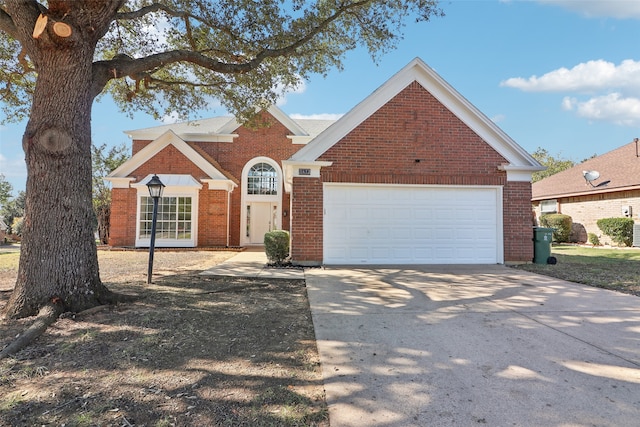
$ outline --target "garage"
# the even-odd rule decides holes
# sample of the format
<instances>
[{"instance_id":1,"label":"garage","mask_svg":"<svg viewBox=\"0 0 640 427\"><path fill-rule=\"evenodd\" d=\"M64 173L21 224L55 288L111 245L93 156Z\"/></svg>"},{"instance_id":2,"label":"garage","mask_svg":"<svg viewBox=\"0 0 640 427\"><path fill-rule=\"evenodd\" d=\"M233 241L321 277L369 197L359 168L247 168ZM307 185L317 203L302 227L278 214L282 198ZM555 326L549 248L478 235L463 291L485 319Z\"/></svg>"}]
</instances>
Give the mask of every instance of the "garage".
<instances>
[{"instance_id":1,"label":"garage","mask_svg":"<svg viewBox=\"0 0 640 427\"><path fill-rule=\"evenodd\" d=\"M387 185L361 184L335 184L325 183L323 193L324 215L323 226L324 248L324 264L494 264L503 262L502 229L502 189L498 186Z\"/></svg>"}]
</instances>

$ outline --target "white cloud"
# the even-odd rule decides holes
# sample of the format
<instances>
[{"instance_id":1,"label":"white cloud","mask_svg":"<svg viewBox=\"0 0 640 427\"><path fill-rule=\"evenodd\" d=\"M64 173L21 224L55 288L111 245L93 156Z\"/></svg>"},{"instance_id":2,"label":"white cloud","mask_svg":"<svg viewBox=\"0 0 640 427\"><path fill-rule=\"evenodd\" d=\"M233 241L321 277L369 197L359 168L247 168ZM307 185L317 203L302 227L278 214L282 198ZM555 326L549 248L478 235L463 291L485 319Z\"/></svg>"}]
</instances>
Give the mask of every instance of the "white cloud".
<instances>
[{"instance_id":1,"label":"white cloud","mask_svg":"<svg viewBox=\"0 0 640 427\"><path fill-rule=\"evenodd\" d=\"M619 65L601 59L579 64L570 69L562 68L551 71L539 77L535 75L527 78L517 77L508 79L500 83L501 86L511 87L530 92L561 92L565 91L578 92L591 92L616 88L640 94L640 63L630 59L622 61Z\"/></svg>"},{"instance_id":2,"label":"white cloud","mask_svg":"<svg viewBox=\"0 0 640 427\"><path fill-rule=\"evenodd\" d=\"M181 120L181 119L180 115L176 112L174 111L167 115L164 115L161 119L162 123L167 124L172 124L176 123Z\"/></svg>"},{"instance_id":3,"label":"white cloud","mask_svg":"<svg viewBox=\"0 0 640 427\"><path fill-rule=\"evenodd\" d=\"M323 113L306 115L294 113L290 115L291 118L300 120L301 119L326 120L337 120L341 118L344 114Z\"/></svg>"},{"instance_id":4,"label":"white cloud","mask_svg":"<svg viewBox=\"0 0 640 427\"><path fill-rule=\"evenodd\" d=\"M499 85L514 88L529 92L555 92L568 94L563 99L561 105L564 110L573 112L581 117L596 121L604 121L624 126L640 126L640 62L629 59L623 61L618 65L602 60L594 60L579 64L570 69L564 67L547 73L539 77L533 76L526 78L518 77L505 80Z\"/></svg>"},{"instance_id":5,"label":"white cloud","mask_svg":"<svg viewBox=\"0 0 640 427\"><path fill-rule=\"evenodd\" d=\"M536 0L540 3L552 5L556 5L590 18L601 17L608 17L620 19L640 19L640 3L636 0L591 0L587 1L581 0Z\"/></svg>"},{"instance_id":6,"label":"white cloud","mask_svg":"<svg viewBox=\"0 0 640 427\"><path fill-rule=\"evenodd\" d=\"M565 97L562 103L564 110L575 111L578 116L596 121L605 121L624 126L631 126L635 127L640 126L640 99L633 97L625 97L618 93L610 93L610 94L594 97L584 101L580 101L574 98Z\"/></svg>"}]
</instances>

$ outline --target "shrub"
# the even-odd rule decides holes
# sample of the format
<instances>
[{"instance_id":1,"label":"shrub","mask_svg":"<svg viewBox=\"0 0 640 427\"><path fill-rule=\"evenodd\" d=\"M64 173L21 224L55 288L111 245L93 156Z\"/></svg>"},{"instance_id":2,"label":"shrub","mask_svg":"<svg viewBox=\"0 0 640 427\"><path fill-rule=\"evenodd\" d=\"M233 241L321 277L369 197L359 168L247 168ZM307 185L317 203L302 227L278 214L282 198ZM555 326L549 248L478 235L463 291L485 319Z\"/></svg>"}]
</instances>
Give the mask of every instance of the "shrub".
<instances>
[{"instance_id":1,"label":"shrub","mask_svg":"<svg viewBox=\"0 0 640 427\"><path fill-rule=\"evenodd\" d=\"M290 241L289 232L284 230L277 230L266 233L264 237L265 250L268 260L273 263L282 264L289 254L289 243Z\"/></svg>"},{"instance_id":2,"label":"shrub","mask_svg":"<svg viewBox=\"0 0 640 427\"><path fill-rule=\"evenodd\" d=\"M600 244L599 237L594 233L588 233L588 242L594 246L599 246Z\"/></svg>"},{"instance_id":3,"label":"shrub","mask_svg":"<svg viewBox=\"0 0 640 427\"><path fill-rule=\"evenodd\" d=\"M553 241L561 243L568 242L572 228L572 219L569 215L559 214L547 214L541 216L540 221L542 226L554 229L553 234Z\"/></svg>"},{"instance_id":4,"label":"shrub","mask_svg":"<svg viewBox=\"0 0 640 427\"><path fill-rule=\"evenodd\" d=\"M622 217L620 218L605 218L597 220L597 225L604 234L610 237L612 241L620 245L631 246L633 241L633 232L634 220L626 217Z\"/></svg>"}]
</instances>

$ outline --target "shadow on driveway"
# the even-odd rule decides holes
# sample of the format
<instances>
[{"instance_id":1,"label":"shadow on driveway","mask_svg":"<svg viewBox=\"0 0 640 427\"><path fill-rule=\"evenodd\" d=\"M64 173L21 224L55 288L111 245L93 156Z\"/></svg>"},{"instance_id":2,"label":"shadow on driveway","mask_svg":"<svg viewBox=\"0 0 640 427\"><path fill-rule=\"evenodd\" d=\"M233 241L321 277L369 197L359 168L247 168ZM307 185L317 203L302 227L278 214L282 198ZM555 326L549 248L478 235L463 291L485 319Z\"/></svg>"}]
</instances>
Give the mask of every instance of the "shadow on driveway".
<instances>
[{"instance_id":1,"label":"shadow on driveway","mask_svg":"<svg viewBox=\"0 0 640 427\"><path fill-rule=\"evenodd\" d=\"M353 426L478 426L623 426L640 425L640 298L567 282L501 266L422 266L395 268L331 268L306 270L306 280L323 372L332 427Z\"/></svg>"}]
</instances>

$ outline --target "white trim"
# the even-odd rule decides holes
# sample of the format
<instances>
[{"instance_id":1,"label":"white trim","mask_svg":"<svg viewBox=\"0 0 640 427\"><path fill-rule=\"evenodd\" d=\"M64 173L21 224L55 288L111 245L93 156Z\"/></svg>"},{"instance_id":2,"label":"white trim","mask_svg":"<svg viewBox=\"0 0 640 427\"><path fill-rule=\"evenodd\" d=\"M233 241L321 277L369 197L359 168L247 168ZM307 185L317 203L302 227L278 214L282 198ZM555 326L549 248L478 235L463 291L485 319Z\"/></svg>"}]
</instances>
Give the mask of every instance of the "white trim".
<instances>
[{"instance_id":1,"label":"white trim","mask_svg":"<svg viewBox=\"0 0 640 427\"><path fill-rule=\"evenodd\" d=\"M331 166L334 162L326 161L313 161L311 162L286 160L282 162L283 166L284 180L285 192L290 193L291 191L294 177L315 178L319 178L321 168ZM300 169L309 169L309 175L302 175Z\"/></svg>"},{"instance_id":2,"label":"white trim","mask_svg":"<svg viewBox=\"0 0 640 427\"><path fill-rule=\"evenodd\" d=\"M201 179L201 183L202 182L207 184L209 190L224 190L230 193L237 187L237 184L229 180L204 179Z\"/></svg>"},{"instance_id":3,"label":"white trim","mask_svg":"<svg viewBox=\"0 0 640 427\"><path fill-rule=\"evenodd\" d=\"M198 185L202 186L196 182L196 186L183 186L179 187L173 186L164 188L162 197L191 197L192 201L191 224L191 239L156 239L155 244L156 247L197 247L198 241L198 229L199 189ZM148 190L144 184L134 184L137 191L136 214L136 224L135 247L150 247L150 239L140 239L140 216L141 198L149 196Z\"/></svg>"},{"instance_id":4,"label":"white trim","mask_svg":"<svg viewBox=\"0 0 640 427\"><path fill-rule=\"evenodd\" d=\"M546 167L521 167L509 165L499 165L498 170L507 171L507 181L514 182L531 182L532 178L532 175L534 172L546 169Z\"/></svg>"},{"instance_id":5,"label":"white trim","mask_svg":"<svg viewBox=\"0 0 640 427\"><path fill-rule=\"evenodd\" d=\"M243 246L251 244L246 235L247 220L246 213L247 205L253 202L269 202L277 205L277 216L279 220L282 216L282 193L284 190L283 180L284 176L281 168L278 162L268 157L255 157L246 163L242 171L241 197L240 214L240 245ZM248 186L248 173L252 166L258 163L266 163L274 167L277 173L278 186L276 195L251 195L247 194Z\"/></svg>"},{"instance_id":6,"label":"white trim","mask_svg":"<svg viewBox=\"0 0 640 427\"><path fill-rule=\"evenodd\" d=\"M183 190L188 191L192 188L202 189L202 185L190 175L186 174L156 174L165 187L164 195L168 191L172 191L174 192ZM149 174L138 182L130 185L133 188L143 188L148 191L146 184L151 180L154 174Z\"/></svg>"},{"instance_id":7,"label":"white trim","mask_svg":"<svg viewBox=\"0 0 640 427\"><path fill-rule=\"evenodd\" d=\"M323 183L323 194L327 189L341 187L358 187L369 188L373 187L384 188L423 188L446 189L472 189L493 190L497 193L495 195L496 229L496 261L499 265L504 263L504 230L503 207L503 186L469 185L444 185L422 184L374 184L352 183ZM326 222L326 215L323 215L323 240L324 242L327 225ZM326 247L323 244L323 264L327 258ZM325 205L323 201L323 212L325 209Z\"/></svg>"},{"instance_id":8,"label":"white trim","mask_svg":"<svg viewBox=\"0 0 640 427\"><path fill-rule=\"evenodd\" d=\"M180 133L180 137L186 140L196 142L220 142L231 143L240 135L236 134L217 134L195 133Z\"/></svg>"},{"instance_id":9,"label":"white trim","mask_svg":"<svg viewBox=\"0 0 640 427\"><path fill-rule=\"evenodd\" d=\"M111 182L112 188L129 188L131 183L136 180L134 179L136 178L127 177L123 178L115 177L108 177L110 176L103 178L107 181Z\"/></svg>"},{"instance_id":10,"label":"white trim","mask_svg":"<svg viewBox=\"0 0 640 427\"><path fill-rule=\"evenodd\" d=\"M107 178L123 178L125 177L147 162L166 147L172 145L177 149L195 165L208 175L211 179L228 180L228 178L195 150L173 132L169 130L139 151L128 160L109 174Z\"/></svg>"},{"instance_id":11,"label":"white trim","mask_svg":"<svg viewBox=\"0 0 640 427\"><path fill-rule=\"evenodd\" d=\"M317 159L329 149L414 81L420 84L440 102L509 162L509 165L542 170L542 166L493 122L467 100L418 57L416 58L365 99L357 105L334 124L321 133L311 142L294 154L289 160L294 161L313 161Z\"/></svg>"},{"instance_id":12,"label":"white trim","mask_svg":"<svg viewBox=\"0 0 640 427\"><path fill-rule=\"evenodd\" d=\"M287 138L291 140L292 144L297 145L304 145L311 141L314 137L307 135L287 135Z\"/></svg>"}]
</instances>

